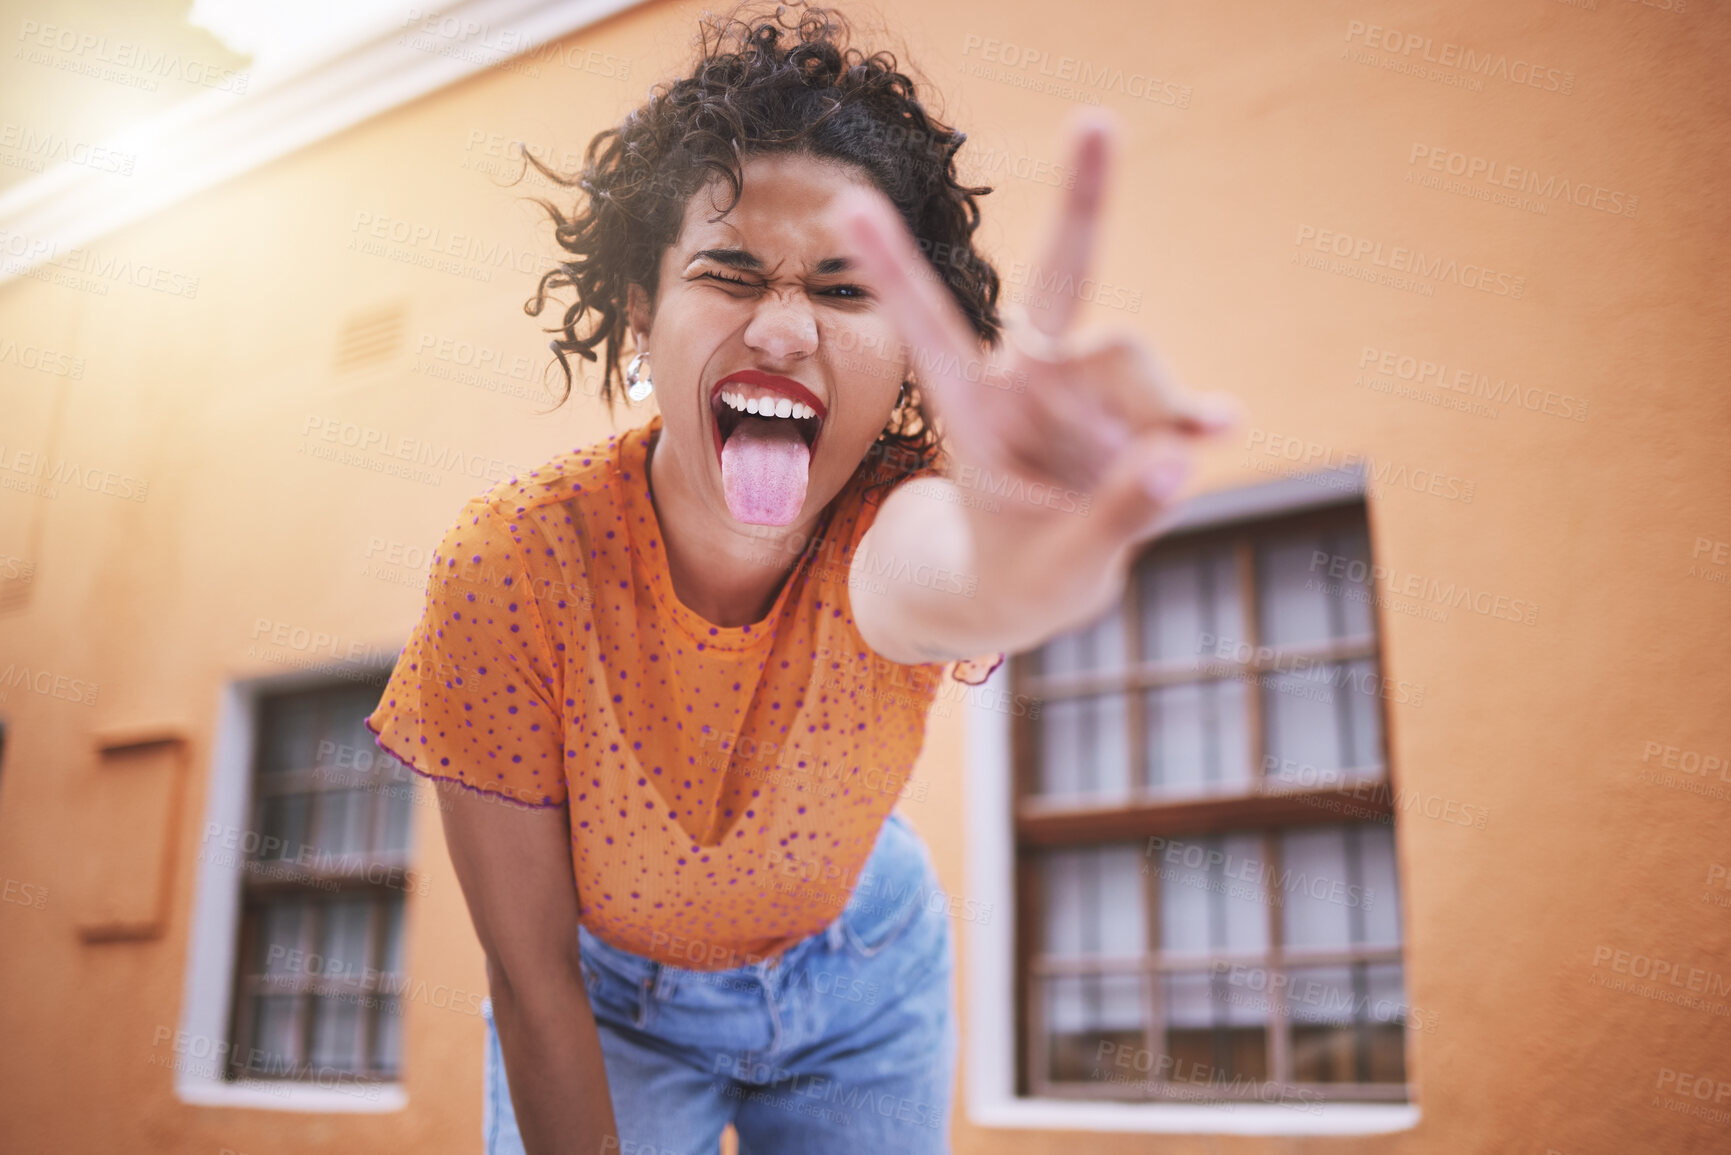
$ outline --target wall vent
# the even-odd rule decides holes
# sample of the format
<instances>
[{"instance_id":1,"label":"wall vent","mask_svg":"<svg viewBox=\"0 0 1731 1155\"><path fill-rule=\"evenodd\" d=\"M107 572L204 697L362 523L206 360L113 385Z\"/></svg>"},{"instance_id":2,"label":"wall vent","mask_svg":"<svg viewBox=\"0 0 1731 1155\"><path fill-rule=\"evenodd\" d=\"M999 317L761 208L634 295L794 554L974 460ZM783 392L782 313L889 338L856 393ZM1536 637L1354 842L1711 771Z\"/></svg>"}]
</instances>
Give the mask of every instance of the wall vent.
<instances>
[{"instance_id":1,"label":"wall vent","mask_svg":"<svg viewBox=\"0 0 1731 1155\"><path fill-rule=\"evenodd\" d=\"M405 307L397 305L351 314L344 322L337 338L332 367L337 373L349 372L387 360L402 348L405 323Z\"/></svg>"},{"instance_id":2,"label":"wall vent","mask_svg":"<svg viewBox=\"0 0 1731 1155\"><path fill-rule=\"evenodd\" d=\"M26 564L19 570L0 576L0 616L21 612L28 606L34 585L34 565Z\"/></svg>"}]
</instances>

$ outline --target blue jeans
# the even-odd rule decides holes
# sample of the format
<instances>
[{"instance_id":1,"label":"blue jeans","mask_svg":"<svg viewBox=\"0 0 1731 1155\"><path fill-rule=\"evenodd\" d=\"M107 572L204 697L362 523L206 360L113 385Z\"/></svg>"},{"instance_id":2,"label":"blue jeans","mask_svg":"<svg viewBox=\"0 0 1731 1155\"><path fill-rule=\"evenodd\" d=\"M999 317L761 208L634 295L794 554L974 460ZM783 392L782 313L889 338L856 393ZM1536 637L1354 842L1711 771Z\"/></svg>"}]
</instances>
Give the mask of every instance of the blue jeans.
<instances>
[{"instance_id":1,"label":"blue jeans","mask_svg":"<svg viewBox=\"0 0 1731 1155\"><path fill-rule=\"evenodd\" d=\"M735 1125L741 1155L946 1155L958 1033L952 1004L953 940L946 903L923 842L898 814L889 815L847 907L829 927L795 944L777 959L717 972L673 967L609 946L580 927L580 954L590 1003L597 1023L620 1142L618 1155L715 1155L725 1124ZM487 1024L483 1132L488 1155L523 1154L489 998L481 1007Z\"/></svg>"}]
</instances>

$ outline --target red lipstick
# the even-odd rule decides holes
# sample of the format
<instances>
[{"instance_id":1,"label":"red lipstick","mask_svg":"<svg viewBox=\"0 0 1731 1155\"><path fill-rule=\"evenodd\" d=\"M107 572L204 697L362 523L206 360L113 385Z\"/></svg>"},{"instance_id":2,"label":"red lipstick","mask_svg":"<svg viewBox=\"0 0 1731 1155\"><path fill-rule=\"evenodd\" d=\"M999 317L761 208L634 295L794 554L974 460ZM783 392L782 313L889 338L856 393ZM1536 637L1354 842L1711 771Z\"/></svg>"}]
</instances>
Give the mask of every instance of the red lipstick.
<instances>
[{"instance_id":1,"label":"red lipstick","mask_svg":"<svg viewBox=\"0 0 1731 1155\"><path fill-rule=\"evenodd\" d=\"M720 392L730 384L760 386L812 407L819 425L818 434L813 436L811 448L814 453L817 437L821 435L822 423L828 411L824 402L799 382L787 377L754 369L743 369L723 377L712 386L709 396L712 432L718 462L723 445L716 409Z\"/></svg>"}]
</instances>

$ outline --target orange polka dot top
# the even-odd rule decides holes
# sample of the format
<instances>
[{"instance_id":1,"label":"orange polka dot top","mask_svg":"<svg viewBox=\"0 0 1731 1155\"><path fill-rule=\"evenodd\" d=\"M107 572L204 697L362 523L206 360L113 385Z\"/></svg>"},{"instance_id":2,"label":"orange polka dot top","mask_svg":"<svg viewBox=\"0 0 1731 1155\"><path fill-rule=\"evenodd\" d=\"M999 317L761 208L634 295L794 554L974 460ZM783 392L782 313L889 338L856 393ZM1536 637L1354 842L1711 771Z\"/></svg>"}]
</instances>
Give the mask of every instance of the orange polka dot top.
<instances>
[{"instance_id":1,"label":"orange polka dot top","mask_svg":"<svg viewBox=\"0 0 1731 1155\"><path fill-rule=\"evenodd\" d=\"M844 908L885 818L906 790L944 666L898 664L874 655L853 625L848 594L850 558L879 506L864 499L870 471L864 462L828 507L764 621L735 628L715 626L679 601L672 587L644 466L658 416L645 425L561 456L470 500L434 554L423 612L367 725L381 747L420 773L530 807L568 807L581 924L608 944L678 967L725 970L773 956L827 926ZM999 660L956 663L951 676L976 685Z\"/></svg>"}]
</instances>

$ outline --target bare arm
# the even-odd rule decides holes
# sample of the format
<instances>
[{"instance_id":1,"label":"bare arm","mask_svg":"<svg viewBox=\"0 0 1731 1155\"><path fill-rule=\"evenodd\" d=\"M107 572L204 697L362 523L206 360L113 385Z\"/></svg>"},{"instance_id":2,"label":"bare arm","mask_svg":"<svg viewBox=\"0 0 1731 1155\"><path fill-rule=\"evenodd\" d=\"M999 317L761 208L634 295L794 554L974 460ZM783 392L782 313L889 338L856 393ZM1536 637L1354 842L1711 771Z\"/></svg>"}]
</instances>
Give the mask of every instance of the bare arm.
<instances>
[{"instance_id":1,"label":"bare arm","mask_svg":"<svg viewBox=\"0 0 1731 1155\"><path fill-rule=\"evenodd\" d=\"M579 965L578 900L571 860L568 808L531 809L486 797L445 779L434 783L443 802L442 819L449 853L485 956L495 1022L505 1063L511 1100L526 1150L534 1155L594 1152L617 1148L617 1133L598 1034Z\"/></svg>"},{"instance_id":2,"label":"bare arm","mask_svg":"<svg viewBox=\"0 0 1731 1155\"><path fill-rule=\"evenodd\" d=\"M852 561L860 579L849 584L855 623L874 651L897 662L916 663L972 658L996 652L1018 652L1095 618L1118 597L1137 539L1152 535L1145 524L1131 528L1112 524L1105 509L1092 519L1073 512L1059 518L1019 516L1014 510L982 511L969 490L944 477L905 482L888 496ZM873 572L896 575L890 582L866 580Z\"/></svg>"}]
</instances>

